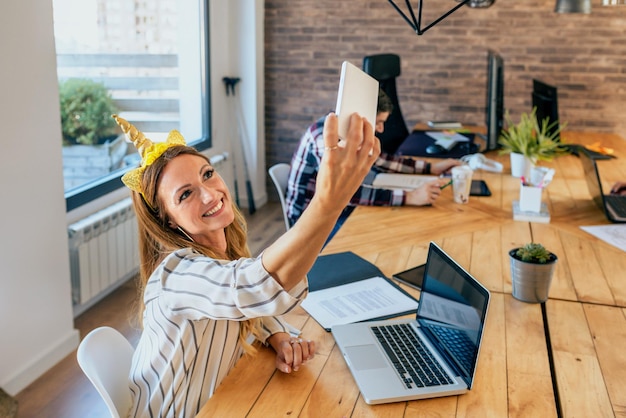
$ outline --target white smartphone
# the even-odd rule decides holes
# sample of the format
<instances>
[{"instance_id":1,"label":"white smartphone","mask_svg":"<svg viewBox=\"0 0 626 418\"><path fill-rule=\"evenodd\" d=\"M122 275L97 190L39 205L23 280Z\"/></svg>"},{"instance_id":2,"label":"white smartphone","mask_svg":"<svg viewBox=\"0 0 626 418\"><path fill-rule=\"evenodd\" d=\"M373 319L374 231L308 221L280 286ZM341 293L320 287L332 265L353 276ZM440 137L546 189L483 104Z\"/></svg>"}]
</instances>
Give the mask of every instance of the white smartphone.
<instances>
[{"instance_id":1,"label":"white smartphone","mask_svg":"<svg viewBox=\"0 0 626 418\"><path fill-rule=\"evenodd\" d=\"M375 131L376 118L377 112L379 83L377 80L349 62L344 61L342 65L340 81L335 112L338 118L339 139L343 139L347 136L350 114L357 112L361 117L365 117L372 126L373 132Z\"/></svg>"}]
</instances>

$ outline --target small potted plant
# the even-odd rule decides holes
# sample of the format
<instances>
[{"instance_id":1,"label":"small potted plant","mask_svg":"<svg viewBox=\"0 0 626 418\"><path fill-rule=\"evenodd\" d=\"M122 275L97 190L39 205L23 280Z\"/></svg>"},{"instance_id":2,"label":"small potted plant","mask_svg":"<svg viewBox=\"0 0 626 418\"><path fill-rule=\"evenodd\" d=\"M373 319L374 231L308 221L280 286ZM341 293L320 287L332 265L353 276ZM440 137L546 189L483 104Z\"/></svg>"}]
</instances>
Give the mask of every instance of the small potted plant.
<instances>
[{"instance_id":1,"label":"small potted plant","mask_svg":"<svg viewBox=\"0 0 626 418\"><path fill-rule=\"evenodd\" d=\"M529 178L533 166L539 161L549 161L558 156L569 153L568 148L562 144L558 139L559 134L566 124L559 125L558 121L550 122L548 117L539 123L536 116L536 106L529 115L523 112L518 123L513 123L507 110L505 117L507 128L503 130L499 138L499 143L502 147L501 153L509 153L511 157L511 172L513 176Z\"/></svg>"},{"instance_id":2,"label":"small potted plant","mask_svg":"<svg viewBox=\"0 0 626 418\"><path fill-rule=\"evenodd\" d=\"M509 251L513 296L518 299L526 302L537 303L545 302L547 300L550 286L554 270L558 257L553 253L549 251L540 243L531 242Z\"/></svg>"}]
</instances>

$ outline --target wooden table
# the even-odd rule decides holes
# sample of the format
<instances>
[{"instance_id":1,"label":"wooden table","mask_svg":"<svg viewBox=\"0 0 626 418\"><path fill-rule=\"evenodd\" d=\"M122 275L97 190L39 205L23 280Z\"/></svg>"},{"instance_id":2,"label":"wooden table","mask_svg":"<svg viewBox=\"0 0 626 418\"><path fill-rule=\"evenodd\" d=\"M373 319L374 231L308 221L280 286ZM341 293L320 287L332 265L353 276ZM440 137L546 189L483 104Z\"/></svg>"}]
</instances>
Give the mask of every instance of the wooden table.
<instances>
[{"instance_id":1,"label":"wooden table","mask_svg":"<svg viewBox=\"0 0 626 418\"><path fill-rule=\"evenodd\" d=\"M477 171L474 178L485 178L492 192L492 197L471 197L467 205L452 202L452 192L449 187L432 207L414 208L358 207L323 252L351 251L377 265L386 276L425 262L429 242L433 240L491 290L492 298L474 388L465 395L371 406L364 402L332 337L300 308L289 315L290 322L319 343L316 357L298 372L288 375L274 370L273 351L263 348L257 357L241 359L198 416L259 417L337 417L488 416L595 417L626 416L626 291L626 254L580 229L581 225L609 224L604 215L590 200L579 160L573 156L564 156L548 164L556 169L555 179L542 196L550 208L551 222L547 224L513 221L511 202L519 196L519 180L510 176L508 157L492 152L486 156L504 163L504 172L500 174ZM518 301L511 296L508 250L531 240L543 243L560 257L546 304L530 304ZM589 144L599 141L615 149L616 160L599 162L602 178L608 188L615 180L626 179L626 141L615 135L566 132L563 136L565 142ZM418 297L418 291L404 287L409 292Z\"/></svg>"}]
</instances>

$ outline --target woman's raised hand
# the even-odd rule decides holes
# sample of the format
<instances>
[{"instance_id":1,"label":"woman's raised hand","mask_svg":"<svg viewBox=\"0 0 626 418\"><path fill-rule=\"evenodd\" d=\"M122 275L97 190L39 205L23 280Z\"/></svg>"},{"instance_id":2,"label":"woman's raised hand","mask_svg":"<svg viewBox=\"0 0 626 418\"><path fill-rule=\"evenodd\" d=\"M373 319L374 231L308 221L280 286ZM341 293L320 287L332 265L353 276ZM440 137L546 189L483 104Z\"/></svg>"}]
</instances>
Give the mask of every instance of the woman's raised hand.
<instances>
[{"instance_id":1,"label":"woman's raised hand","mask_svg":"<svg viewBox=\"0 0 626 418\"><path fill-rule=\"evenodd\" d=\"M356 114L351 114L347 137L339 141L337 116L332 113L327 116L324 127L324 137L325 149L316 181L316 191L310 203L294 226L263 252L263 264L266 269L285 289L289 290L304 278L317 257L339 216L359 187L380 153L380 144L370 123Z\"/></svg>"},{"instance_id":2,"label":"woman's raised hand","mask_svg":"<svg viewBox=\"0 0 626 418\"><path fill-rule=\"evenodd\" d=\"M346 206L370 170L373 164L380 153L380 143L374 134L374 130L370 122L355 113L351 115L349 124L348 133L345 139L340 140L338 134L338 124L336 115L332 113L326 117L324 128L324 135L325 149L321 165L316 182L316 197L324 199L324 204L331 204L342 209Z\"/></svg>"}]
</instances>

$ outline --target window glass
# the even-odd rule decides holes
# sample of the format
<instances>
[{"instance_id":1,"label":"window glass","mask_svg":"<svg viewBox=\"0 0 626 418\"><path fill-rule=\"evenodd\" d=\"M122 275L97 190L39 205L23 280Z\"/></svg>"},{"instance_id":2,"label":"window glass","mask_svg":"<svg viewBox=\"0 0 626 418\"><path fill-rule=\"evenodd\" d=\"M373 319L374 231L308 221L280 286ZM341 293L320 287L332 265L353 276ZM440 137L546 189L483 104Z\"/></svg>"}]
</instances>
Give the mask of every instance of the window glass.
<instances>
[{"instance_id":1,"label":"window glass","mask_svg":"<svg viewBox=\"0 0 626 418\"><path fill-rule=\"evenodd\" d=\"M201 149L208 147L208 94L205 90L207 69L207 35L205 5L202 1L181 2L177 0L53 0L55 37L63 136L63 164L65 188L68 210L121 186L119 179L122 173L138 164L138 156L132 144L128 143L111 117L111 113L117 113L133 124L154 142L165 140L169 131L179 129L188 141Z\"/></svg>"}]
</instances>

